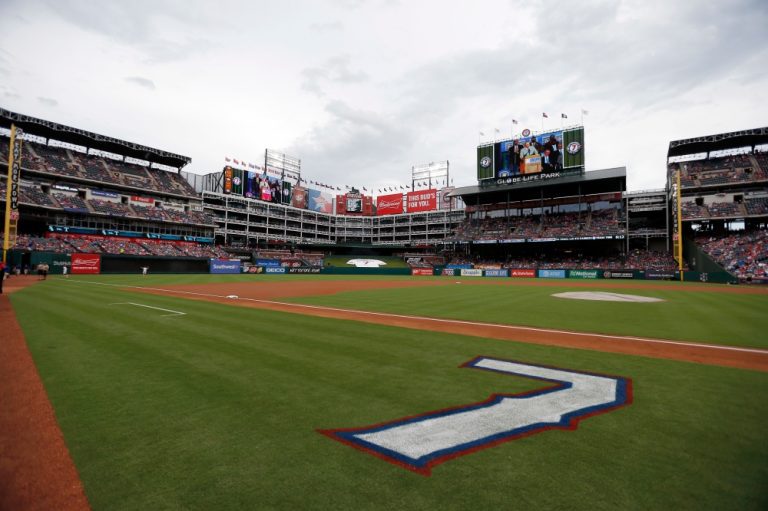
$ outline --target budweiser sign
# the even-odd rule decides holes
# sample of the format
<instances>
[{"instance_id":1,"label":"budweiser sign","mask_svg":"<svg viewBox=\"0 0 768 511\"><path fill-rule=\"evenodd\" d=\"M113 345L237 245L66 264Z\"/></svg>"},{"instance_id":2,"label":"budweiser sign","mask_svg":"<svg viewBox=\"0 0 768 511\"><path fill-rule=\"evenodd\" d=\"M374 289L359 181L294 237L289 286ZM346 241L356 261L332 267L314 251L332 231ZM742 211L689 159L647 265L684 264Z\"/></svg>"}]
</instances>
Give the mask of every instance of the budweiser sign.
<instances>
[{"instance_id":1,"label":"budweiser sign","mask_svg":"<svg viewBox=\"0 0 768 511\"><path fill-rule=\"evenodd\" d=\"M399 214L403 213L403 193L394 194L379 196L377 200L377 215L384 215Z\"/></svg>"},{"instance_id":2,"label":"budweiser sign","mask_svg":"<svg viewBox=\"0 0 768 511\"><path fill-rule=\"evenodd\" d=\"M73 253L71 256L71 274L100 274L100 269L101 257L99 254L79 253Z\"/></svg>"}]
</instances>

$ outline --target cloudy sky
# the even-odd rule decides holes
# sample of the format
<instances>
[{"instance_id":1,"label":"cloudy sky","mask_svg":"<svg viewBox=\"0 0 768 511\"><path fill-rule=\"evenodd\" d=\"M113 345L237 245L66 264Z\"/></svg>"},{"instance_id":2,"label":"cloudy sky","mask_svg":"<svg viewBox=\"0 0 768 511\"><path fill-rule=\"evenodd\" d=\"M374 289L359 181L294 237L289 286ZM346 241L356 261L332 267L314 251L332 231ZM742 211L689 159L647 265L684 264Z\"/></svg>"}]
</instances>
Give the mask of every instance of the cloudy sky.
<instances>
[{"instance_id":1,"label":"cloudy sky","mask_svg":"<svg viewBox=\"0 0 768 511\"><path fill-rule=\"evenodd\" d=\"M221 168L225 156L259 163L267 146L301 158L303 177L328 183L373 187L409 183L412 165L449 159L455 185L475 183L475 148L483 131L486 139L510 135L512 118L519 120L518 128L542 129L542 111L550 116L544 128L560 127L560 113L577 122L585 108L587 170L626 165L630 190L657 188L664 185L665 155L670 140L768 125L768 4L765 0L697 1L624 0L447 2L443 1L364 0L252 2L39 0L1 0L0 5L0 103L4 108L189 156L194 160L187 170L204 174Z\"/></svg>"}]
</instances>

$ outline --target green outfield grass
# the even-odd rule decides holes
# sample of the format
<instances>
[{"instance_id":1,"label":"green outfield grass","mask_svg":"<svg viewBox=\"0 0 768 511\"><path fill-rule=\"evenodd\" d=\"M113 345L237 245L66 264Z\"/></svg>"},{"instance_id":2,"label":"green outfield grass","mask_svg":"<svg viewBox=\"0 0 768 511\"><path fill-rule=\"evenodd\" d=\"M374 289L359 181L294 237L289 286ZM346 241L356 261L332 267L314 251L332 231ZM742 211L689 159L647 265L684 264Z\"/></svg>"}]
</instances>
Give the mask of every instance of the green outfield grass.
<instances>
[{"instance_id":1,"label":"green outfield grass","mask_svg":"<svg viewBox=\"0 0 768 511\"><path fill-rule=\"evenodd\" d=\"M768 445L765 441L765 424L768 419L768 373L443 334L257 310L134 292L85 282L156 286L178 283L276 280L325 277L207 276L118 276L51 279L10 296L94 510L147 509L678 509L765 509L768 505ZM630 377L635 388L633 405L584 420L576 431L549 431L465 456L436 467L431 478L412 473L319 435L317 429L361 426L481 400L496 392L522 392L542 385L532 380L457 367L477 354ZM552 288L506 288L507 297L500 288L457 286L427 290L345 293L316 302L402 312L453 316L463 307L480 315L469 319L493 321L507 312L534 310L531 301L547 305ZM741 296L668 292L677 311L700 315ZM603 323L617 312L592 314L577 324ZM131 302L187 313L183 316L162 316L168 312L121 304ZM757 311L764 297L750 297L742 306ZM742 341L760 326L738 326ZM740 322L766 324L751 313L739 317ZM561 321L562 308L549 312L551 321ZM722 319L709 315L710 331ZM649 316L632 322L640 330ZM676 304L678 295L695 305ZM678 330L659 337L680 337ZM519 322L513 314L504 322Z\"/></svg>"},{"instance_id":2,"label":"green outfield grass","mask_svg":"<svg viewBox=\"0 0 768 511\"><path fill-rule=\"evenodd\" d=\"M557 287L515 286L465 286L466 280L452 279L459 283L452 286L358 291L329 296L293 298L293 302L353 309L538 327L705 342L749 347L768 348L768 295L743 295L719 293L715 290L707 292L692 292L658 289L651 283L645 289L603 289L612 292L657 297L666 301L653 303L635 303L571 300L553 297L555 293L586 289L569 287L567 280ZM680 289L702 289L698 284L675 284Z\"/></svg>"}]
</instances>

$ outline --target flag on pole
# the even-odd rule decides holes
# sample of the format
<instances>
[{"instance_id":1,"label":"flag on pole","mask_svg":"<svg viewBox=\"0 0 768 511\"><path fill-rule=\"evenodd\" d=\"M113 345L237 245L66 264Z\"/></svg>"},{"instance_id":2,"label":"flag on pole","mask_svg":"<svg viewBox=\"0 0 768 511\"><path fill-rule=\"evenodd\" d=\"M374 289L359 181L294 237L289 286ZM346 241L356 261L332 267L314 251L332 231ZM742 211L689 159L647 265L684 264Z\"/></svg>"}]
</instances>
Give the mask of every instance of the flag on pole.
<instances>
[{"instance_id":1,"label":"flag on pole","mask_svg":"<svg viewBox=\"0 0 768 511\"><path fill-rule=\"evenodd\" d=\"M512 124L517 125L518 123L518 121L514 119L512 119Z\"/></svg>"},{"instance_id":2,"label":"flag on pole","mask_svg":"<svg viewBox=\"0 0 768 511\"><path fill-rule=\"evenodd\" d=\"M479 133L480 136L485 136L485 133L481 131Z\"/></svg>"},{"instance_id":3,"label":"flag on pole","mask_svg":"<svg viewBox=\"0 0 768 511\"><path fill-rule=\"evenodd\" d=\"M225 157L225 161L227 162L231 162L230 158L229 157Z\"/></svg>"},{"instance_id":4,"label":"flag on pole","mask_svg":"<svg viewBox=\"0 0 768 511\"><path fill-rule=\"evenodd\" d=\"M548 118L548 115L546 113L542 113L543 118Z\"/></svg>"},{"instance_id":5,"label":"flag on pole","mask_svg":"<svg viewBox=\"0 0 768 511\"><path fill-rule=\"evenodd\" d=\"M499 134L500 132L501 131L497 128L493 128L495 129L495 133Z\"/></svg>"},{"instance_id":6,"label":"flag on pole","mask_svg":"<svg viewBox=\"0 0 768 511\"><path fill-rule=\"evenodd\" d=\"M561 114L561 118L566 119L568 118L566 114L562 113Z\"/></svg>"},{"instance_id":7,"label":"flag on pole","mask_svg":"<svg viewBox=\"0 0 768 511\"><path fill-rule=\"evenodd\" d=\"M582 109L582 111L581 109L582 115L587 115L590 113L586 110Z\"/></svg>"}]
</instances>

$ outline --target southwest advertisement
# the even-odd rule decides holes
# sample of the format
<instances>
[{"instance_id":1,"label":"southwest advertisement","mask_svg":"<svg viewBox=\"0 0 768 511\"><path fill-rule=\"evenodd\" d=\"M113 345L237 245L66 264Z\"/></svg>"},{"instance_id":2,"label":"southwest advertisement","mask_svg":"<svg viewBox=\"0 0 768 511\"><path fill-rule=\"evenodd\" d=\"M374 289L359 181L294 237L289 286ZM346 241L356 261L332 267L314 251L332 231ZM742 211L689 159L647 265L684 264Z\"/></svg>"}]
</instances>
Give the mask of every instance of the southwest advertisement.
<instances>
[{"instance_id":1,"label":"southwest advertisement","mask_svg":"<svg viewBox=\"0 0 768 511\"><path fill-rule=\"evenodd\" d=\"M239 260L211 259L210 262L210 274L239 274L241 270Z\"/></svg>"}]
</instances>

